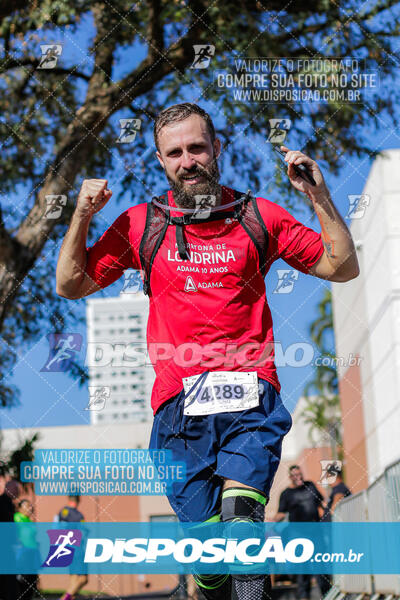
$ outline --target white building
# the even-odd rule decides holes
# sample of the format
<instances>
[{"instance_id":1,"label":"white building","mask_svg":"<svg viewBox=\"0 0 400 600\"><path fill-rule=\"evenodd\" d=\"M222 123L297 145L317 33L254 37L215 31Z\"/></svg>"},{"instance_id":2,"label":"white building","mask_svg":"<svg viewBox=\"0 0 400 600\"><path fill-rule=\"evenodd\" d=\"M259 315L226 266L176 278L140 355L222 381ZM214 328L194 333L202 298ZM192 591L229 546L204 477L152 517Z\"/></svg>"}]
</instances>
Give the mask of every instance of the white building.
<instances>
[{"instance_id":1,"label":"white building","mask_svg":"<svg viewBox=\"0 0 400 600\"><path fill-rule=\"evenodd\" d=\"M281 457L284 462L294 462L298 463L304 455L312 449L326 447L330 447L330 438L327 432L322 430L314 430L310 437L310 426L303 417L303 412L307 407L307 400L304 396L300 397L292 414L292 426L289 432L285 437L282 446L282 453ZM312 403L315 397L311 395L310 402Z\"/></svg>"},{"instance_id":2,"label":"white building","mask_svg":"<svg viewBox=\"0 0 400 600\"><path fill-rule=\"evenodd\" d=\"M360 266L360 277L345 284L332 284L335 335L337 356L347 360L347 365L338 365L344 432L344 443L349 473L353 482L360 482L360 490L377 478L389 464L400 458L400 446L398 439L400 427L400 161L400 148L386 151L374 161L364 189L361 210L357 210L350 222L350 228L357 247ZM354 364L354 356L359 356L359 364Z\"/></svg>"},{"instance_id":3,"label":"white building","mask_svg":"<svg viewBox=\"0 0 400 600\"><path fill-rule=\"evenodd\" d=\"M151 392L155 377L154 370L147 360L138 360L138 356L142 358L146 357L146 330L148 315L148 299L141 290L135 293L121 293L118 297L89 299L87 303L87 324L89 356L89 389L90 395L89 404L92 424L120 423L128 421L145 422L152 421L152 413L150 404ZM140 350L135 356L134 349Z\"/></svg>"}]
</instances>

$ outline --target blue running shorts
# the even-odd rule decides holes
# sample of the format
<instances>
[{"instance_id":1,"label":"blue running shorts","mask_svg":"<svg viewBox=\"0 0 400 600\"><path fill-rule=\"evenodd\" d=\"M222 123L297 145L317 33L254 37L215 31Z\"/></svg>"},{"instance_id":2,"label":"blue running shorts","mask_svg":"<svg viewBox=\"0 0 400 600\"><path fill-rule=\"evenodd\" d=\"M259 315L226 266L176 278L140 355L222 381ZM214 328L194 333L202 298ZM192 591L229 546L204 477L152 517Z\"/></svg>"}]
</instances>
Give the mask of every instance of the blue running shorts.
<instances>
[{"instance_id":1,"label":"blue running shorts","mask_svg":"<svg viewBox=\"0 0 400 600\"><path fill-rule=\"evenodd\" d=\"M280 461L282 441L292 424L291 415L282 402L280 395L271 383L259 378L260 405L247 410L202 416L183 416L184 390L160 406L155 415L150 442L150 450L168 449L172 451L172 460L185 462L186 468L186 481L174 481L167 496L172 507L181 522L202 522L218 514L224 479L231 479L261 491L269 498L271 486Z\"/></svg>"}]
</instances>

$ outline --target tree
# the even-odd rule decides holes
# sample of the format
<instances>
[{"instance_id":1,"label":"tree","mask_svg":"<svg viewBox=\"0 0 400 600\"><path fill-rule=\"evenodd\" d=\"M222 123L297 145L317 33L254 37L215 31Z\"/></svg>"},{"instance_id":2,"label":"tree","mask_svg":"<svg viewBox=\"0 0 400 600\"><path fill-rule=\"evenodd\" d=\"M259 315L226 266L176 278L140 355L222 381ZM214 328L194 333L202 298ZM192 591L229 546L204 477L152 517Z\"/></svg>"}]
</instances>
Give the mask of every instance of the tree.
<instances>
[{"instance_id":1,"label":"tree","mask_svg":"<svg viewBox=\"0 0 400 600\"><path fill-rule=\"evenodd\" d=\"M342 443L341 430L341 416L337 372L335 362L335 353L328 349L332 343L333 327L332 304L331 290L327 289L318 305L318 316L310 325L309 331L311 339L319 350L319 363L315 368L313 377L306 385L304 389L304 395L306 399L306 406L301 414L303 421L309 425L309 435L310 441L315 442L314 434L326 436L331 446L333 458L337 458L341 452L340 448Z\"/></svg>"},{"instance_id":2,"label":"tree","mask_svg":"<svg viewBox=\"0 0 400 600\"><path fill-rule=\"evenodd\" d=\"M146 0L136 3L120 0L111 3L82 0L38 0L34 3L17 1L0 6L1 61L0 135L3 141L0 158L1 188L0 233L0 329L2 333L2 376L10 373L25 343L38 339L44 331L62 331L75 317L73 308L54 294L54 252L69 223L81 177L103 177L120 167L122 192L144 201L151 195L160 173L154 159L143 159L143 153L151 144L151 123L160 108L184 99L201 99L217 117L217 130L224 143L222 164L240 168L240 177L256 190L262 180L278 186L282 196L293 197L287 182L279 170L273 173L266 135L271 117L282 116L292 119L291 141L337 173L345 157L375 153L365 140L365 124L378 126L384 112L394 121L397 93L373 94L361 105L330 102L316 106L297 103L286 105L235 103L227 92L212 85L212 71L225 68L231 55L252 57L353 56L370 59L380 66L381 77L393 77L396 67L391 60L394 38L400 34L396 0L375 0L360 11L354 2L332 3L325 0L312 0L307 6L296 0L283 7L279 1L242 0L218 5L201 0ZM116 119L135 116L144 122L133 153L117 142ZM38 69L42 43L54 44L64 39L64 50L53 69ZM193 44L215 44L212 69L190 69L194 57ZM58 219L44 219L48 196L66 196L67 203ZM17 399L17 390L5 382L0 387L0 405L11 405ZM92 240L104 227L100 213L91 230Z\"/></svg>"},{"instance_id":3,"label":"tree","mask_svg":"<svg viewBox=\"0 0 400 600\"><path fill-rule=\"evenodd\" d=\"M19 446L12 451L5 459L0 461L1 465L2 475L7 473L14 479L21 481L20 467L22 462L31 462L34 460L35 444L40 438L40 433L36 433L29 437L25 438L25 440L20 440ZM33 484L30 482L22 482L25 489L33 488ZM0 451L1 449L1 444L2 440L0 436Z\"/></svg>"}]
</instances>

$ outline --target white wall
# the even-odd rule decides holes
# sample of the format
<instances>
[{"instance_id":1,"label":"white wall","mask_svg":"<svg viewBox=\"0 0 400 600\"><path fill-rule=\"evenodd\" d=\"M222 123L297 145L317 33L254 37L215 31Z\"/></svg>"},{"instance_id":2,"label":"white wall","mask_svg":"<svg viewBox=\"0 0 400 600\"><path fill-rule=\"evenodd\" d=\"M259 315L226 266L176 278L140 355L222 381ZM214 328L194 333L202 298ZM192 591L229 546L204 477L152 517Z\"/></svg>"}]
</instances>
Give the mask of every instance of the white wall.
<instances>
[{"instance_id":1,"label":"white wall","mask_svg":"<svg viewBox=\"0 0 400 600\"><path fill-rule=\"evenodd\" d=\"M101 425L82 425L32 428L2 429L2 450L7 452L16 448L23 440L37 432L41 435L39 441L35 444L35 448L44 449L87 448L142 448L147 449L151 431L152 423L128 423Z\"/></svg>"},{"instance_id":2,"label":"white wall","mask_svg":"<svg viewBox=\"0 0 400 600\"><path fill-rule=\"evenodd\" d=\"M379 157L374 161L363 192L371 197L363 218L350 221L353 238L356 242L361 242L361 248L358 252L361 271L359 278L344 284L336 283L332 284L335 333L337 355L346 357L351 353L359 353L362 358L361 365L362 388L369 480L374 480L388 464L400 457L400 445L397 441L400 428L400 208L400 149L385 151L385 157ZM347 368L339 368L339 376L343 377Z\"/></svg>"}]
</instances>

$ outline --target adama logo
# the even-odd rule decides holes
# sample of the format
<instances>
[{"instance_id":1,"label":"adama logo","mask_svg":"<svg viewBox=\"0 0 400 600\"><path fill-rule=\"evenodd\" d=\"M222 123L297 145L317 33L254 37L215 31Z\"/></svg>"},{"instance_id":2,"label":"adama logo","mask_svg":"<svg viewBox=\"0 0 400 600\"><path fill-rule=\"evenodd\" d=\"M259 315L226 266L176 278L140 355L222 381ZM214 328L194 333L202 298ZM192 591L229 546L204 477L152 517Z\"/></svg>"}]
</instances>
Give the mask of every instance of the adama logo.
<instances>
[{"instance_id":1,"label":"adama logo","mask_svg":"<svg viewBox=\"0 0 400 600\"><path fill-rule=\"evenodd\" d=\"M82 537L82 531L73 529L74 530L64 529L57 529L53 530L48 530L47 533L49 537L50 547L48 554L42 566L43 567L65 567L71 565L74 556L75 548L80 546Z\"/></svg>"},{"instance_id":2,"label":"adama logo","mask_svg":"<svg viewBox=\"0 0 400 600\"><path fill-rule=\"evenodd\" d=\"M193 279L191 276L187 276L184 288L185 291L198 291Z\"/></svg>"}]
</instances>

